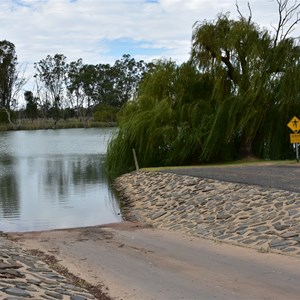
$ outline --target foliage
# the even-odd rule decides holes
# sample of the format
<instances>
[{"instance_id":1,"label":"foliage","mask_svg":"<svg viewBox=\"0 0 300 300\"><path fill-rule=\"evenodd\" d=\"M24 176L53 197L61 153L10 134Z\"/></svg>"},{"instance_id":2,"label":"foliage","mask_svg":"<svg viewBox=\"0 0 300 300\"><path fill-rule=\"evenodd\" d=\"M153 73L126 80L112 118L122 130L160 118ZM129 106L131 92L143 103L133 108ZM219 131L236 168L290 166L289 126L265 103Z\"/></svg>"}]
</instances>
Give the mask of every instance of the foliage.
<instances>
[{"instance_id":1,"label":"foliage","mask_svg":"<svg viewBox=\"0 0 300 300\"><path fill-rule=\"evenodd\" d=\"M116 107L110 105L104 104L99 104L94 110L93 117L95 121L100 122L106 122L110 123L118 121L117 120L117 111Z\"/></svg>"},{"instance_id":2,"label":"foliage","mask_svg":"<svg viewBox=\"0 0 300 300\"><path fill-rule=\"evenodd\" d=\"M3 108L9 109L11 100L12 100L12 96L13 84L16 79L16 74L17 58L14 44L8 41L4 40L5 41L0 41L0 103Z\"/></svg>"},{"instance_id":3,"label":"foliage","mask_svg":"<svg viewBox=\"0 0 300 300\"><path fill-rule=\"evenodd\" d=\"M26 102L26 108L25 110L27 117L31 118L31 120L35 119L38 117L37 100L33 95L34 94L30 91L25 91L24 96L24 98Z\"/></svg>"},{"instance_id":4,"label":"foliage","mask_svg":"<svg viewBox=\"0 0 300 300\"><path fill-rule=\"evenodd\" d=\"M35 64L36 92L26 91L24 95L26 102L25 114L32 119L41 116L58 126L61 116L65 119L76 117L74 125L89 126L93 116L96 122L114 122L117 115L120 128L109 145L106 163L107 170L116 174L132 170L134 166L132 149L135 149L141 167L165 165L196 164L206 162L224 161L244 157L254 156L267 159L277 159L290 158L293 154L294 148L289 142L289 130L286 125L294 115L300 116L300 50L299 39L293 38L291 34L300 20L300 5L298 1L276 0L278 7L278 23L273 33L261 27L252 20L252 12L249 4L250 16L247 18L241 14L238 6L239 18L235 20L230 18L230 14L221 14L214 20L195 23L192 34L191 56L188 61L180 65L171 60L160 60L153 63L138 61L126 54L112 65L108 64L86 64L80 59L69 64L63 54L49 55L44 59ZM12 121L15 116L12 110L16 102L16 94L20 91L25 80L17 70L17 58L14 43L0 40L0 121L9 122L12 128L20 128Z\"/></svg>"},{"instance_id":5,"label":"foliage","mask_svg":"<svg viewBox=\"0 0 300 300\"><path fill-rule=\"evenodd\" d=\"M113 66L114 74L114 85L113 87L116 92L116 106L120 107L129 100L133 98L136 94L140 83L142 79L151 67L151 64L146 64L143 60L137 61L133 58L131 58L129 54L124 54L121 59L116 61Z\"/></svg>"},{"instance_id":6,"label":"foliage","mask_svg":"<svg viewBox=\"0 0 300 300\"><path fill-rule=\"evenodd\" d=\"M127 54L126 54L112 66L110 64L84 65L81 59L70 63L68 67L67 88L70 103L77 112L77 117L82 112L81 107L86 107L85 111L89 116L94 108L101 105L114 107L119 110L125 102L132 98L143 75L148 69L148 65L142 61L136 61ZM111 117L114 118L114 113Z\"/></svg>"},{"instance_id":7,"label":"foliage","mask_svg":"<svg viewBox=\"0 0 300 300\"><path fill-rule=\"evenodd\" d=\"M292 73L297 77L299 58L299 48L293 39L286 38L275 43L274 38L265 30L260 29L258 25L243 18L237 21L230 20L228 15L220 15L215 23L207 22L196 25L193 33L192 60L201 71L209 73L215 76L214 93L213 101L217 104L213 123L209 134L205 142L202 156L204 160L224 159L228 156L235 156L239 154L243 156L250 156L254 154L261 157L270 158L278 158L273 149L272 142L277 143L277 150L279 146L277 141L270 142L273 137L264 135L278 127L278 121L282 121L279 125L286 129L281 133L287 135L286 124L292 113L299 111L299 104L295 105L299 93L295 78L289 82L284 78L290 77ZM286 91L290 97L292 98L287 99ZM286 139L281 135L285 144ZM268 132L264 128L268 126ZM268 145L268 152L265 146ZM285 119L281 119L284 114Z\"/></svg>"},{"instance_id":8,"label":"foliage","mask_svg":"<svg viewBox=\"0 0 300 300\"><path fill-rule=\"evenodd\" d=\"M266 159L283 159L293 157L293 148L289 142L289 130L286 125L294 115L300 115L300 47L296 40L288 36L292 28L284 29L284 19L294 17L298 5L287 8L288 1L277 0L279 7L286 7L286 10L280 10L278 27L274 34L260 27L249 18L242 16L237 20L230 19L229 14L220 14L215 21L196 23L193 30L191 58L188 62L179 66L173 61L159 61L145 76L134 99L126 104L119 117L119 131L109 144L106 165L108 172L118 174L134 169L132 149L136 151L140 167L188 164L233 160L239 158L255 156ZM297 24L297 20L291 24Z\"/></svg>"},{"instance_id":9,"label":"foliage","mask_svg":"<svg viewBox=\"0 0 300 300\"><path fill-rule=\"evenodd\" d=\"M20 92L28 80L23 76L24 74L21 73L22 69L18 67L17 57L15 48L14 44L6 40L2 40L4 41L0 41L0 106L1 110L7 114L7 120L12 126L16 126L11 120L15 118L11 110L17 108L17 97ZM6 118L2 118L1 117L2 121ZM23 69L23 73L26 71Z\"/></svg>"},{"instance_id":10,"label":"foliage","mask_svg":"<svg viewBox=\"0 0 300 300\"><path fill-rule=\"evenodd\" d=\"M192 163L196 161L201 152L201 148L203 133L200 128L201 120L201 108L205 106L205 100L207 100L210 94L209 89L209 78L201 76L189 62L179 67L175 62L169 61L158 61L152 72L146 75L140 87L140 95L132 101L128 102L119 117L119 130L116 136L109 145L106 163L106 167L108 171L118 174L133 169L134 163L132 153L132 148L136 151L139 164L142 167L163 165L170 164Z\"/></svg>"},{"instance_id":11,"label":"foliage","mask_svg":"<svg viewBox=\"0 0 300 300\"><path fill-rule=\"evenodd\" d=\"M0 124L4 124L8 123L8 117L5 111L4 110L0 110Z\"/></svg>"},{"instance_id":12,"label":"foliage","mask_svg":"<svg viewBox=\"0 0 300 300\"><path fill-rule=\"evenodd\" d=\"M74 61L69 64L67 78L67 82L66 84L68 96L70 107L72 107L76 112L77 119L80 115L80 111L81 113L80 107L83 107L83 104L85 99L85 95L83 89L83 84L81 78L81 71L83 68L83 64L82 59L78 59L77 61Z\"/></svg>"},{"instance_id":13,"label":"foliage","mask_svg":"<svg viewBox=\"0 0 300 300\"><path fill-rule=\"evenodd\" d=\"M39 79L44 85L44 86L51 96L52 104L51 110L50 112L57 121L60 117L60 108L62 107L62 103L64 95L64 89L66 82L67 67L66 58L63 54L56 54L52 57L51 55L47 55L47 57L34 64L36 71L35 77Z\"/></svg>"}]
</instances>

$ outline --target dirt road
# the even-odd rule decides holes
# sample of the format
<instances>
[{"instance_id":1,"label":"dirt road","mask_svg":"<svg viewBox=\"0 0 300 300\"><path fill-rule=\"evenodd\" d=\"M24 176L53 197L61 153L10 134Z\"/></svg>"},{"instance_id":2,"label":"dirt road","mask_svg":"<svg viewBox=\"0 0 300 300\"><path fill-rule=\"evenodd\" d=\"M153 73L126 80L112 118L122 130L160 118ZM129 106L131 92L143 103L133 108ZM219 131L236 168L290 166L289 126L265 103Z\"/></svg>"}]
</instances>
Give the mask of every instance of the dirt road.
<instances>
[{"instance_id":1,"label":"dirt road","mask_svg":"<svg viewBox=\"0 0 300 300\"><path fill-rule=\"evenodd\" d=\"M27 249L38 249L46 253L57 257L62 265L66 267L73 273L94 284L102 284L108 288L108 294L115 299L160 299L164 300L185 299L279 299L299 299L300 291L300 260L296 258L272 253L260 253L256 250L218 243L203 239L185 236L178 233L143 228L132 223L125 222L116 225L43 232L15 234L10 235Z\"/></svg>"}]
</instances>

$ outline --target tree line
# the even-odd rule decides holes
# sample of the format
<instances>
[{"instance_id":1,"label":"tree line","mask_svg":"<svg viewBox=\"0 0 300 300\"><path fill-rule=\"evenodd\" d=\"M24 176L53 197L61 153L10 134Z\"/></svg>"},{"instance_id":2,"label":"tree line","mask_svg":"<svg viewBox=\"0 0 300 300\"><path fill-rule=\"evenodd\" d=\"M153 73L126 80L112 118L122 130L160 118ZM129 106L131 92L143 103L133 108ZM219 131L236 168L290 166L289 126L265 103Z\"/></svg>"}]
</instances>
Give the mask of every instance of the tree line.
<instances>
[{"instance_id":1,"label":"tree line","mask_svg":"<svg viewBox=\"0 0 300 300\"><path fill-rule=\"evenodd\" d=\"M286 125L294 115L300 116L300 53L299 38L292 37L291 33L299 22L299 5L297 1L277 0L279 14L277 27L272 31L262 28L252 20L252 12L249 4L249 16L242 15L237 4L239 19L232 19L229 14L221 14L213 21L196 22L193 28L190 60L180 65L171 60L161 60L145 76L139 87L139 92L133 101L128 102L120 113L119 124L119 131L109 145L106 163L106 167L109 172L116 175L133 170L134 166L132 148L136 153L141 167L172 165L185 165L232 160L247 157L257 157L265 159L284 159L293 157L293 147L289 142L289 130Z\"/></svg>"},{"instance_id":2,"label":"tree line","mask_svg":"<svg viewBox=\"0 0 300 300\"><path fill-rule=\"evenodd\" d=\"M298 1L276 0L273 4L278 6L278 22L273 32L261 27L252 20L251 6L247 17L240 12L238 5L239 18L232 19L229 13L218 15L215 20L196 22L193 27L190 59L180 65L171 60L159 60L149 63L135 60L126 54L112 65L106 64L90 65L84 64L81 59L68 64L63 54L50 55L35 64L35 75L36 87L35 91L26 91L24 95L27 104L24 113L31 118L40 117L57 119L69 116L88 119L91 115L109 119L118 115L119 131L109 144L105 168L111 173L118 174L135 169L132 148L136 153L141 167L153 166L195 164L207 162L228 161L240 158L253 156L265 159L283 159L293 157L294 148L289 142L289 130L286 125L294 115L300 116L300 51L299 38L290 35L298 24L300 19L300 5ZM0 41L0 106L9 120L16 103L16 97L26 82L18 66L14 44L7 41Z\"/></svg>"},{"instance_id":3,"label":"tree line","mask_svg":"<svg viewBox=\"0 0 300 300\"><path fill-rule=\"evenodd\" d=\"M0 117L0 120L12 122L11 118L18 111L18 115L31 119L42 118L52 118L55 122L61 118L81 118L87 120L92 116L102 121L112 122L116 120L116 114L125 103L136 95L139 82L141 81L145 73L152 67L152 63L147 63L142 60L137 61L128 54L124 54L121 59L116 60L113 65L107 64L84 64L81 58L67 64L67 58L64 54L47 55L46 58L39 61L34 64L35 73L33 77L34 79L35 87L33 91L29 90L24 91L24 99L26 103L25 109L17 110L18 103L17 100L28 80L24 77L25 72L18 65L16 50L14 44L5 40L0 42L0 108L3 113Z\"/></svg>"}]
</instances>

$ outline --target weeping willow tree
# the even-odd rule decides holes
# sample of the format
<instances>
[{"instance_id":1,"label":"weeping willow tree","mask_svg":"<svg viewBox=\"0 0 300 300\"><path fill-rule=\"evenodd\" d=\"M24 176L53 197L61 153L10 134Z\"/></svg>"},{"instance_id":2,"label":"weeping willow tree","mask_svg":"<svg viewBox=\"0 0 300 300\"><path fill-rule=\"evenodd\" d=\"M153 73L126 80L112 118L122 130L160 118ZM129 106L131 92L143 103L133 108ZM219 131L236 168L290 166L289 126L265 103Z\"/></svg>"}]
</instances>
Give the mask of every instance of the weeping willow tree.
<instances>
[{"instance_id":1,"label":"weeping willow tree","mask_svg":"<svg viewBox=\"0 0 300 300\"><path fill-rule=\"evenodd\" d=\"M299 111L299 81L295 81L299 76L299 47L295 40L284 35L279 38L277 33L273 36L267 30L262 29L248 18L241 16L239 20L231 20L228 14L218 16L217 21L197 23L194 29L192 40L192 60L201 72L211 74L215 77L212 100L215 104L215 110L209 133L204 143L203 151L201 156L203 160L209 161L214 160L222 160L239 156L245 157L254 155L262 157L277 158L281 157L283 152L278 151L278 145L282 151L282 143L275 140L274 135L285 144L288 136L286 126L290 118ZM282 125L282 129L277 127ZM276 149L272 148L276 145Z\"/></svg>"},{"instance_id":2,"label":"weeping willow tree","mask_svg":"<svg viewBox=\"0 0 300 300\"><path fill-rule=\"evenodd\" d=\"M231 20L228 14L221 14L212 22L205 21L194 25L192 37L191 59L179 66L171 61L159 61L145 77L139 88L137 97L126 104L119 117L119 131L109 144L105 168L111 173L118 174L133 170L134 164L132 149L135 149L141 167L192 164L230 160L242 157L256 156L261 158L276 159L291 157L293 149L289 142L289 130L286 125L294 115L300 116L300 48L296 39L288 36L298 21L297 12L299 8L296 0L290 7L287 0L276 0L279 7L279 22L274 34L253 22L251 16L247 18L240 14L239 20Z\"/></svg>"},{"instance_id":3,"label":"weeping willow tree","mask_svg":"<svg viewBox=\"0 0 300 300\"><path fill-rule=\"evenodd\" d=\"M147 74L140 88L138 97L126 105L119 116L119 131L109 145L106 161L106 169L111 173L119 174L134 169L132 149L136 150L140 167L194 163L198 162L202 147L204 134L203 125L210 105L208 100L211 96L211 89L210 78L198 72L191 63L186 63L179 66L173 61L158 61L151 73Z\"/></svg>"}]
</instances>

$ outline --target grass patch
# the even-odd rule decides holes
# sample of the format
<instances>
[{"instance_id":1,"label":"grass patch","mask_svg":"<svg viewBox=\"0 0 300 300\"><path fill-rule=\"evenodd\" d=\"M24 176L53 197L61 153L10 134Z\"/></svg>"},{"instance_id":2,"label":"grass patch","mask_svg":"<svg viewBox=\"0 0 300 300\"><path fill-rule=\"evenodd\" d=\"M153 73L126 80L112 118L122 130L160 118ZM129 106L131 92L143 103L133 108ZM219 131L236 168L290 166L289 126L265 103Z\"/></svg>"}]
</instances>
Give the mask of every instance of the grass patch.
<instances>
[{"instance_id":1,"label":"grass patch","mask_svg":"<svg viewBox=\"0 0 300 300\"><path fill-rule=\"evenodd\" d=\"M186 169L197 168L210 168L214 167L218 168L223 167L246 166L253 165L284 165L297 164L296 160L276 160L272 161L270 160L254 159L250 158L252 159L243 159L231 162L218 163L214 164L191 165L181 166L169 166L157 167L141 168L141 170L148 171L156 172L166 170Z\"/></svg>"}]
</instances>

